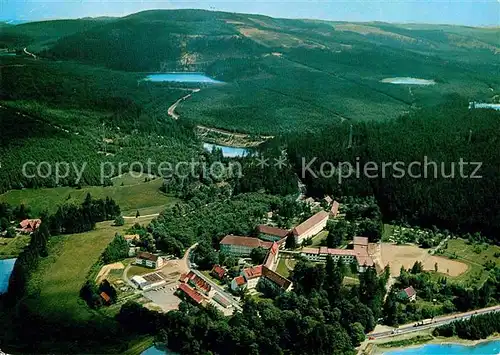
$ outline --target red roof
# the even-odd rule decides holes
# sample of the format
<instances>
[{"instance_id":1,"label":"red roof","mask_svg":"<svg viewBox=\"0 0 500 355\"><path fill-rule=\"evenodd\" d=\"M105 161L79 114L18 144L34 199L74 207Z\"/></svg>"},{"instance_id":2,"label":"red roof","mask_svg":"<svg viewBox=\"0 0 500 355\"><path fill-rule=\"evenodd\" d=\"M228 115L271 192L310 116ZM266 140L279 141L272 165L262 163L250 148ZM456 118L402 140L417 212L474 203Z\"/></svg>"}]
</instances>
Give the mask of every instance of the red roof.
<instances>
[{"instance_id":1,"label":"red roof","mask_svg":"<svg viewBox=\"0 0 500 355\"><path fill-rule=\"evenodd\" d=\"M178 289L182 291L190 298L195 302L199 304L203 302L203 296L196 291L185 284L183 283L181 283L178 288Z\"/></svg>"},{"instance_id":2,"label":"red roof","mask_svg":"<svg viewBox=\"0 0 500 355\"><path fill-rule=\"evenodd\" d=\"M242 276L237 276L239 277L234 278L235 281L238 286L241 286L245 284L246 282L245 278Z\"/></svg>"},{"instance_id":3,"label":"red roof","mask_svg":"<svg viewBox=\"0 0 500 355\"><path fill-rule=\"evenodd\" d=\"M261 240L257 238L239 236L229 235L227 236L226 236L221 240L220 244L232 245L247 246L245 247L256 248L261 247L265 249L269 249L272 245L272 242L268 242L262 241Z\"/></svg>"},{"instance_id":4,"label":"red roof","mask_svg":"<svg viewBox=\"0 0 500 355\"><path fill-rule=\"evenodd\" d=\"M335 201L334 201L331 208L330 212L332 215L332 216L336 217L338 213L339 207L340 206L339 202Z\"/></svg>"},{"instance_id":5,"label":"red roof","mask_svg":"<svg viewBox=\"0 0 500 355\"><path fill-rule=\"evenodd\" d=\"M415 289L411 286L406 288L402 291L409 297L407 298L410 298L416 295L416 293Z\"/></svg>"},{"instance_id":6,"label":"red roof","mask_svg":"<svg viewBox=\"0 0 500 355\"><path fill-rule=\"evenodd\" d=\"M328 218L328 213L324 211L320 211L293 229L293 231L294 235L299 236L305 233L323 221Z\"/></svg>"},{"instance_id":7,"label":"red roof","mask_svg":"<svg viewBox=\"0 0 500 355\"><path fill-rule=\"evenodd\" d=\"M137 258L140 259L142 259L156 262L158 260L159 256L152 254L148 252L140 252L137 254Z\"/></svg>"},{"instance_id":8,"label":"red roof","mask_svg":"<svg viewBox=\"0 0 500 355\"><path fill-rule=\"evenodd\" d=\"M210 284L203 279L198 276L192 271L190 271L186 276L184 283L185 281L189 282L195 287L202 290L202 291L206 293L210 292L211 288Z\"/></svg>"},{"instance_id":9,"label":"red roof","mask_svg":"<svg viewBox=\"0 0 500 355\"><path fill-rule=\"evenodd\" d=\"M110 302L110 299L111 301L109 294L108 296L105 292L101 292L100 295L104 300L106 302Z\"/></svg>"},{"instance_id":10,"label":"red roof","mask_svg":"<svg viewBox=\"0 0 500 355\"><path fill-rule=\"evenodd\" d=\"M279 249L279 245L277 242L273 242L273 244L266 256L264 263L264 264L266 267L270 267L272 264L277 254Z\"/></svg>"},{"instance_id":11,"label":"red roof","mask_svg":"<svg viewBox=\"0 0 500 355\"><path fill-rule=\"evenodd\" d=\"M223 278L225 274L225 270L220 266L218 265L214 265L212 270L211 272L216 275L219 279L221 279Z\"/></svg>"},{"instance_id":12,"label":"red roof","mask_svg":"<svg viewBox=\"0 0 500 355\"><path fill-rule=\"evenodd\" d=\"M267 225L259 225L258 227L258 231L263 234L270 235L282 238L286 237L289 233L291 231Z\"/></svg>"},{"instance_id":13,"label":"red roof","mask_svg":"<svg viewBox=\"0 0 500 355\"><path fill-rule=\"evenodd\" d=\"M277 273L264 266L262 269L262 273L264 277L268 279L277 285L285 290L289 288L292 283L291 281Z\"/></svg>"},{"instance_id":14,"label":"red roof","mask_svg":"<svg viewBox=\"0 0 500 355\"><path fill-rule=\"evenodd\" d=\"M245 268L243 271L244 275L247 280L259 277L263 276L262 275L262 265L258 265L251 268Z\"/></svg>"},{"instance_id":15,"label":"red roof","mask_svg":"<svg viewBox=\"0 0 500 355\"><path fill-rule=\"evenodd\" d=\"M40 219L26 219L22 221L21 220L20 225L21 229L25 232L32 232L39 228L41 221Z\"/></svg>"}]
</instances>

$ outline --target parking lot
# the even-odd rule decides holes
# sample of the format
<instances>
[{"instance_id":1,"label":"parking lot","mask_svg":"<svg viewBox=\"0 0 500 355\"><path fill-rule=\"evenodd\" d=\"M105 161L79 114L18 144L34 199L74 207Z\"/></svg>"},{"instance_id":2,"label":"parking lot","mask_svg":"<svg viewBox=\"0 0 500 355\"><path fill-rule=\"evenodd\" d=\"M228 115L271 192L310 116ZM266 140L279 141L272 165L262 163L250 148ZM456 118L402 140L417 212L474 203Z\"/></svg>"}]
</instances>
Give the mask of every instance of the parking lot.
<instances>
[{"instance_id":1,"label":"parking lot","mask_svg":"<svg viewBox=\"0 0 500 355\"><path fill-rule=\"evenodd\" d=\"M149 290L144 292L143 295L149 299L161 308L165 312L172 310L178 309L178 305L179 305L181 301L177 296L173 295L176 290L179 283L178 281L173 281L162 286L158 288Z\"/></svg>"}]
</instances>

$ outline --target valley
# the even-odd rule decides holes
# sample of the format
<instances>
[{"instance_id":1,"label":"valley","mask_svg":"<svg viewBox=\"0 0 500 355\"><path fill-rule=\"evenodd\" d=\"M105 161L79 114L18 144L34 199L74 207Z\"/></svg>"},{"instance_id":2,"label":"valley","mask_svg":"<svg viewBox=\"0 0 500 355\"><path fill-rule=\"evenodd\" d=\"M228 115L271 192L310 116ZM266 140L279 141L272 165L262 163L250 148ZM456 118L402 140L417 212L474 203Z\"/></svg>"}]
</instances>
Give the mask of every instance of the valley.
<instances>
[{"instance_id":1,"label":"valley","mask_svg":"<svg viewBox=\"0 0 500 355\"><path fill-rule=\"evenodd\" d=\"M147 354L144 350L165 349L188 354L353 354L372 351L382 339L396 337L399 331L417 334L431 327L437 331L422 335L428 341L442 335L485 338L499 331L496 321L500 291L500 116L499 28L274 18L262 15L199 10L148 10L124 16L43 21L0 25L0 260L0 283L0 317L7 320L0 328L0 349L14 353L108 353ZM465 334L454 334L463 324L447 328L456 317L482 325Z\"/></svg>"}]
</instances>

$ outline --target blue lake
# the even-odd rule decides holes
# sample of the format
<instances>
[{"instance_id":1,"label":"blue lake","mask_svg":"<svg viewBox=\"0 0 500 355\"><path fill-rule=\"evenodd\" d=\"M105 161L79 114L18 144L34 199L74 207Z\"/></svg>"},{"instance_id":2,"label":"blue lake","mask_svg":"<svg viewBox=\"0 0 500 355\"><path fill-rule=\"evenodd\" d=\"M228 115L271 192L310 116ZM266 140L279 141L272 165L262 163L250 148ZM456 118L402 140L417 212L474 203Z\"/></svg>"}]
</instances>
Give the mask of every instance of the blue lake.
<instances>
[{"instance_id":1,"label":"blue lake","mask_svg":"<svg viewBox=\"0 0 500 355\"><path fill-rule=\"evenodd\" d=\"M218 81L207 76L203 73L195 72L174 72L170 73L161 73L151 74L147 76L144 80L155 82L173 82L196 83L223 83L220 81Z\"/></svg>"},{"instance_id":2,"label":"blue lake","mask_svg":"<svg viewBox=\"0 0 500 355\"><path fill-rule=\"evenodd\" d=\"M204 149L209 150L207 151L212 151L215 146L217 149L221 149L224 157L230 157L228 158L237 157L241 157L246 156L249 152L248 148L243 148L231 147L214 144L208 143L204 143Z\"/></svg>"},{"instance_id":3,"label":"blue lake","mask_svg":"<svg viewBox=\"0 0 500 355\"><path fill-rule=\"evenodd\" d=\"M143 355L166 355L164 354L173 355L177 355L177 353L175 353L163 347L152 346L140 354Z\"/></svg>"},{"instance_id":4,"label":"blue lake","mask_svg":"<svg viewBox=\"0 0 500 355\"><path fill-rule=\"evenodd\" d=\"M437 344L429 344L419 347L385 352L384 355L436 355L440 354L453 355L496 355L500 354L500 341L493 341L489 342L483 342L475 346L470 346L455 344L445 344L441 345Z\"/></svg>"},{"instance_id":5,"label":"blue lake","mask_svg":"<svg viewBox=\"0 0 500 355\"><path fill-rule=\"evenodd\" d=\"M15 264L16 259L2 259L4 260L0 260L0 294L7 292L8 289L9 279Z\"/></svg>"}]
</instances>

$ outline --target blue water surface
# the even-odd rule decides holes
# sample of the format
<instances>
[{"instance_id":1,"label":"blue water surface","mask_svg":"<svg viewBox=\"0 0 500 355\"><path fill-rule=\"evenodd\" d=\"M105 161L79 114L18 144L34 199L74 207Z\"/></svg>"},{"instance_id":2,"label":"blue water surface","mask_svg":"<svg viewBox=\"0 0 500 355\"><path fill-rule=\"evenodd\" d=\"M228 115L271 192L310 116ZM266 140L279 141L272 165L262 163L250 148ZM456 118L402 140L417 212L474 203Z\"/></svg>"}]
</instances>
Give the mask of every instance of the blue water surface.
<instances>
[{"instance_id":1,"label":"blue water surface","mask_svg":"<svg viewBox=\"0 0 500 355\"><path fill-rule=\"evenodd\" d=\"M491 341L489 342L482 342L477 345L471 346L456 344L429 344L419 347L385 352L384 355L439 355L443 354L450 355L496 355L500 354L500 341Z\"/></svg>"},{"instance_id":2,"label":"blue water surface","mask_svg":"<svg viewBox=\"0 0 500 355\"><path fill-rule=\"evenodd\" d=\"M0 260L0 294L7 292L8 289L9 279L15 264L16 259L15 258L13 259L6 259Z\"/></svg>"},{"instance_id":3,"label":"blue water surface","mask_svg":"<svg viewBox=\"0 0 500 355\"><path fill-rule=\"evenodd\" d=\"M231 158L232 157L241 157L246 156L249 152L249 150L245 148L230 147L208 143L204 143L204 149L211 151L215 147L222 150L223 156Z\"/></svg>"},{"instance_id":4,"label":"blue water surface","mask_svg":"<svg viewBox=\"0 0 500 355\"><path fill-rule=\"evenodd\" d=\"M196 83L223 83L207 76L203 73L193 72L173 72L171 73L161 73L151 74L146 77L145 80L155 82L173 82Z\"/></svg>"},{"instance_id":5,"label":"blue water surface","mask_svg":"<svg viewBox=\"0 0 500 355\"><path fill-rule=\"evenodd\" d=\"M177 355L177 353L175 353L163 347L152 346L140 354L143 355L166 355L164 354L173 355Z\"/></svg>"}]
</instances>

